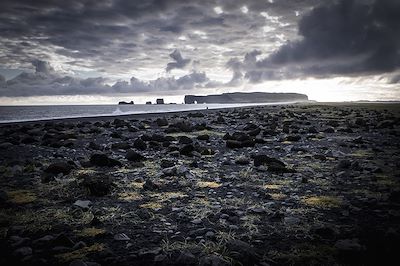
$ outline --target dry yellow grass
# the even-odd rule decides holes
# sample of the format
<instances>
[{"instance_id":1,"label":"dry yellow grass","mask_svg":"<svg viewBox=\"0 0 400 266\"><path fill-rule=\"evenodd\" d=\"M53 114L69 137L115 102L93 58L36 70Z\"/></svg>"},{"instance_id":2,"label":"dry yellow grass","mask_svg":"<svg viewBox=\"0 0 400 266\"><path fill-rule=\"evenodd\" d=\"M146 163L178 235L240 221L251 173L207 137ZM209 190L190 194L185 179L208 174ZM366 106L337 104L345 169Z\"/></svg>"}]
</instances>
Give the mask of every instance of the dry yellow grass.
<instances>
[{"instance_id":1,"label":"dry yellow grass","mask_svg":"<svg viewBox=\"0 0 400 266\"><path fill-rule=\"evenodd\" d=\"M144 182L132 182L127 185L127 186L134 189L142 189L144 184Z\"/></svg>"},{"instance_id":2,"label":"dry yellow grass","mask_svg":"<svg viewBox=\"0 0 400 266\"><path fill-rule=\"evenodd\" d=\"M142 196L137 192L120 192L122 193L118 193L118 199L125 201L133 201L142 199Z\"/></svg>"},{"instance_id":3,"label":"dry yellow grass","mask_svg":"<svg viewBox=\"0 0 400 266\"><path fill-rule=\"evenodd\" d=\"M106 230L92 227L88 228L85 228L82 230L77 234L78 236L87 237L92 237L103 234L107 231Z\"/></svg>"},{"instance_id":4,"label":"dry yellow grass","mask_svg":"<svg viewBox=\"0 0 400 266\"><path fill-rule=\"evenodd\" d=\"M286 195L282 193L271 193L269 194L273 200L282 200L287 197L286 196Z\"/></svg>"},{"instance_id":5,"label":"dry yellow grass","mask_svg":"<svg viewBox=\"0 0 400 266\"><path fill-rule=\"evenodd\" d=\"M272 190L278 190L282 188L282 185L274 184L266 184L268 185L264 185L264 188Z\"/></svg>"},{"instance_id":6,"label":"dry yellow grass","mask_svg":"<svg viewBox=\"0 0 400 266\"><path fill-rule=\"evenodd\" d=\"M104 244L98 243L93 244L93 245L86 247L70 252L59 254L55 256L57 258L62 261L67 262L78 259L82 259L86 257L87 255L91 253L100 252L104 250L105 248Z\"/></svg>"},{"instance_id":7,"label":"dry yellow grass","mask_svg":"<svg viewBox=\"0 0 400 266\"><path fill-rule=\"evenodd\" d=\"M17 204L25 204L30 203L36 200L37 198L35 193L31 191L27 190L17 190L13 191L8 191L7 194L9 198L9 202L11 202Z\"/></svg>"},{"instance_id":8,"label":"dry yellow grass","mask_svg":"<svg viewBox=\"0 0 400 266\"><path fill-rule=\"evenodd\" d=\"M338 207L342 205L342 201L340 198L333 196L313 196L309 197L304 197L302 200L303 203L309 206L323 208L333 208Z\"/></svg>"},{"instance_id":9,"label":"dry yellow grass","mask_svg":"<svg viewBox=\"0 0 400 266\"><path fill-rule=\"evenodd\" d=\"M148 209L157 210L161 209L162 207L162 206L160 203L156 202L149 202L147 203L146 203L139 205L139 207Z\"/></svg>"},{"instance_id":10,"label":"dry yellow grass","mask_svg":"<svg viewBox=\"0 0 400 266\"><path fill-rule=\"evenodd\" d=\"M206 181L200 181L196 183L199 188L218 188L222 185L216 182Z\"/></svg>"}]
</instances>

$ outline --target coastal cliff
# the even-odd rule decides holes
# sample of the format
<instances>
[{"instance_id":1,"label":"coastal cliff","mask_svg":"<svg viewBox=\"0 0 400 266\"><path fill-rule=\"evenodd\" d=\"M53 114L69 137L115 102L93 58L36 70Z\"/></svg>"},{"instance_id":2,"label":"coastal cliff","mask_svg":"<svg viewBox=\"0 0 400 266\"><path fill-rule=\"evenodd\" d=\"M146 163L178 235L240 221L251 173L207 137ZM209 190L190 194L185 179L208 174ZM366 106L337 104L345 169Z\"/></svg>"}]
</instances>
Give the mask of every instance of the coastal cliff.
<instances>
[{"instance_id":1,"label":"coastal cliff","mask_svg":"<svg viewBox=\"0 0 400 266\"><path fill-rule=\"evenodd\" d=\"M294 93L273 93L255 92L250 93L226 93L214 95L200 96L190 95L186 95L184 99L185 104L202 103L254 103L277 102L304 101L308 101L308 96L304 94Z\"/></svg>"}]
</instances>

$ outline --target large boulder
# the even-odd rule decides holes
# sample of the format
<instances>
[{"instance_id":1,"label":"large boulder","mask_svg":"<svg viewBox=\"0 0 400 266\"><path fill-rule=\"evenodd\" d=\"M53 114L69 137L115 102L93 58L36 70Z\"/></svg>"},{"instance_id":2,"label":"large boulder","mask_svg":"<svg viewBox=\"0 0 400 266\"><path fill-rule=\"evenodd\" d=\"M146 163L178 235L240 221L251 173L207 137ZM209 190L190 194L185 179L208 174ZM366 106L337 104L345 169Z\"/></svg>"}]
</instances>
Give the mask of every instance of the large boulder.
<instances>
[{"instance_id":1,"label":"large boulder","mask_svg":"<svg viewBox=\"0 0 400 266\"><path fill-rule=\"evenodd\" d=\"M129 150L126 155L126 159L129 161L135 162L139 162L145 160L146 158L137 152L133 150Z\"/></svg>"},{"instance_id":2,"label":"large boulder","mask_svg":"<svg viewBox=\"0 0 400 266\"><path fill-rule=\"evenodd\" d=\"M90 156L90 163L93 165L101 167L108 167L121 166L122 164L118 160L110 158L106 155L101 153L97 153Z\"/></svg>"},{"instance_id":3,"label":"large boulder","mask_svg":"<svg viewBox=\"0 0 400 266\"><path fill-rule=\"evenodd\" d=\"M82 184L87 190L90 195L95 196L104 196L110 193L111 189L114 185L110 177L101 175L97 175L91 176L87 175L89 176L84 176Z\"/></svg>"},{"instance_id":4,"label":"large boulder","mask_svg":"<svg viewBox=\"0 0 400 266\"><path fill-rule=\"evenodd\" d=\"M133 146L133 147L139 150L146 150L147 148L147 144L140 138L138 138L134 141Z\"/></svg>"},{"instance_id":5,"label":"large boulder","mask_svg":"<svg viewBox=\"0 0 400 266\"><path fill-rule=\"evenodd\" d=\"M64 176L65 175L69 174L72 170L74 166L66 162L57 162L51 164L45 169L45 173L56 175L60 174L61 172Z\"/></svg>"},{"instance_id":6,"label":"large boulder","mask_svg":"<svg viewBox=\"0 0 400 266\"><path fill-rule=\"evenodd\" d=\"M66 162L58 162L50 164L46 169L45 169L43 174L41 177L41 181L44 183L46 183L54 180L55 176L59 175L60 174L67 175L71 172L74 167L74 166Z\"/></svg>"},{"instance_id":7,"label":"large boulder","mask_svg":"<svg viewBox=\"0 0 400 266\"><path fill-rule=\"evenodd\" d=\"M258 154L260 155L254 155L253 158L254 162L254 166L258 167L263 165L268 167L268 171L270 172L277 173L291 173L295 170L286 168L286 164L281 161L275 158L273 158L263 154Z\"/></svg>"}]
</instances>

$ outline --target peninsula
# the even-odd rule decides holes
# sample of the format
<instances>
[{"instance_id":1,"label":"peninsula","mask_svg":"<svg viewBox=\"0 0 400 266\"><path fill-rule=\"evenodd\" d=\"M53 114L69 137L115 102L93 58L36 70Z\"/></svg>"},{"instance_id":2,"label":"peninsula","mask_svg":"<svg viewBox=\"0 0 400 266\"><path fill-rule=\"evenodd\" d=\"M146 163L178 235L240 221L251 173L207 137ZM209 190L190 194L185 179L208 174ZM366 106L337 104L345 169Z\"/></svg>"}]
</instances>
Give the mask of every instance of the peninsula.
<instances>
[{"instance_id":1,"label":"peninsula","mask_svg":"<svg viewBox=\"0 0 400 266\"><path fill-rule=\"evenodd\" d=\"M234 93L227 93L212 95L200 96L190 95L186 95L184 99L185 104L204 103L255 103L278 102L308 101L308 96L304 94L294 93L268 93L260 92L242 93L236 92Z\"/></svg>"}]
</instances>

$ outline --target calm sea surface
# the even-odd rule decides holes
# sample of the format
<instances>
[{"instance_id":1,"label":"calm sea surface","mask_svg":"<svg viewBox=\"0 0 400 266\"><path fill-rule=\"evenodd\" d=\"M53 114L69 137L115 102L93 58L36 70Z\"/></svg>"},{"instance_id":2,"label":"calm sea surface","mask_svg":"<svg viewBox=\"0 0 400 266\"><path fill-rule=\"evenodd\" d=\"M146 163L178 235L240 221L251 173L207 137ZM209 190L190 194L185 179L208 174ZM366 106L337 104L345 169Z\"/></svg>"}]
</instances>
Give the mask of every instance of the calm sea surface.
<instances>
[{"instance_id":1,"label":"calm sea surface","mask_svg":"<svg viewBox=\"0 0 400 266\"><path fill-rule=\"evenodd\" d=\"M212 109L226 108L259 105L266 105L289 104L288 103L282 103L238 104L175 104L153 105L136 104L134 105L64 105L42 106L0 106L0 123L13 122L29 121L48 120L62 118L91 117L117 115L137 114L146 113L158 113L182 111L197 110L202 110L207 108Z\"/></svg>"}]
</instances>

